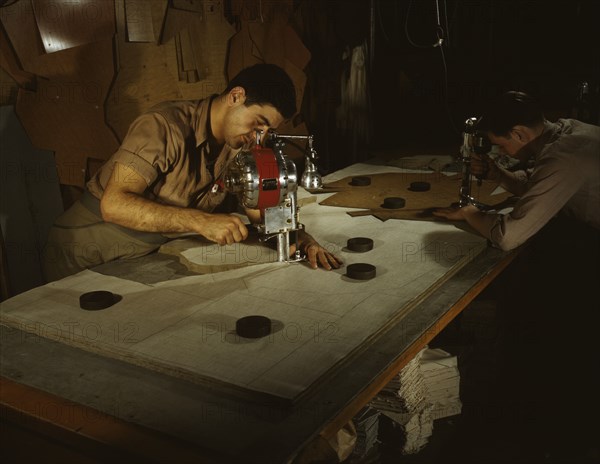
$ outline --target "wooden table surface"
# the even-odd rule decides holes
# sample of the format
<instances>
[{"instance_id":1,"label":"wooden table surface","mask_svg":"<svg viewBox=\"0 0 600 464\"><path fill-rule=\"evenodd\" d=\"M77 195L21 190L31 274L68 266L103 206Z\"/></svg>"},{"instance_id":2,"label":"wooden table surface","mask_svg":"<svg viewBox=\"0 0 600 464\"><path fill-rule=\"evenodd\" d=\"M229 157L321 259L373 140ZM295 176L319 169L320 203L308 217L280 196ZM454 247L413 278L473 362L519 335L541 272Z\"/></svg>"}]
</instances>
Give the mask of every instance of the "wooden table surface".
<instances>
[{"instance_id":1,"label":"wooden table surface","mask_svg":"<svg viewBox=\"0 0 600 464\"><path fill-rule=\"evenodd\" d=\"M310 395L294 406L269 402L251 401L115 359L102 356L12 327L1 326L1 402L3 418L44 434L72 447L96 451L103 456L128 456L135 462L236 462L285 463L316 436L331 437L391 380L407 363L484 289L515 258L516 252L507 253L488 246L420 302L417 307L383 333L371 344L319 384ZM209 437L221 437L219 444ZM230 447L222 445L227 442L236 444Z\"/></svg>"}]
</instances>

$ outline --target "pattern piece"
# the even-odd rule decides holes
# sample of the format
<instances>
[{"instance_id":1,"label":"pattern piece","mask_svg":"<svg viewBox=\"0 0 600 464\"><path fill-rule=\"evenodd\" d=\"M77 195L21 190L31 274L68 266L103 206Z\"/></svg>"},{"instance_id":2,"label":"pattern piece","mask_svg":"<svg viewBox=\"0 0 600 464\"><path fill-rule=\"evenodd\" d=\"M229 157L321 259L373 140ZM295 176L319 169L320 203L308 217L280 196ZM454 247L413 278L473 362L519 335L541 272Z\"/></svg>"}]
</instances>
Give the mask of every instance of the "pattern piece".
<instances>
[{"instance_id":1,"label":"pattern piece","mask_svg":"<svg viewBox=\"0 0 600 464\"><path fill-rule=\"evenodd\" d=\"M440 173L416 173L397 172L370 175L371 184L367 186L352 186L352 177L347 177L337 181L328 183L324 186L326 191L339 192L322 201L321 205L368 209L364 211L356 211L347 213L353 216L373 215L383 221L390 219L432 220L437 219L430 213L433 208L447 207L457 202L460 183L460 176L447 176ZM506 193L492 194L499 184L485 180L480 187L473 183L473 192L477 200L485 204L497 204L509 198L512 194ZM405 207L400 209L390 209L384 207L384 199L389 197L400 197L406 200ZM413 182L429 182L431 189L424 192L416 191L410 187Z\"/></svg>"}]
</instances>

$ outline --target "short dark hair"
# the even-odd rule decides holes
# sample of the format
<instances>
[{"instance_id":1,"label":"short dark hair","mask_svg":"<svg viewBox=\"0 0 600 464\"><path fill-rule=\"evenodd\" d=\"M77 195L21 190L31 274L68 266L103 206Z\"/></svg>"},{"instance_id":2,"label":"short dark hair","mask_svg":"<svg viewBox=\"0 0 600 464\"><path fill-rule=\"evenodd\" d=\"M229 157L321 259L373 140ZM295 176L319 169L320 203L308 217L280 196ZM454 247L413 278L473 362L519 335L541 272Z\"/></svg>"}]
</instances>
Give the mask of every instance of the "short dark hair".
<instances>
[{"instance_id":1,"label":"short dark hair","mask_svg":"<svg viewBox=\"0 0 600 464\"><path fill-rule=\"evenodd\" d=\"M244 88L246 95L245 105L260 104L258 105L270 104L286 119L291 118L296 112L296 92L292 81L286 72L279 66L272 64L257 64L240 71L229 83L224 93L228 93L232 89L237 86Z\"/></svg>"},{"instance_id":2,"label":"short dark hair","mask_svg":"<svg viewBox=\"0 0 600 464\"><path fill-rule=\"evenodd\" d=\"M510 91L501 95L490 103L477 124L477 129L483 131L488 131L498 136L507 136L515 125L521 125L533 128L538 126L544 122L544 116L541 106L537 100L531 96L523 92L517 91Z\"/></svg>"}]
</instances>

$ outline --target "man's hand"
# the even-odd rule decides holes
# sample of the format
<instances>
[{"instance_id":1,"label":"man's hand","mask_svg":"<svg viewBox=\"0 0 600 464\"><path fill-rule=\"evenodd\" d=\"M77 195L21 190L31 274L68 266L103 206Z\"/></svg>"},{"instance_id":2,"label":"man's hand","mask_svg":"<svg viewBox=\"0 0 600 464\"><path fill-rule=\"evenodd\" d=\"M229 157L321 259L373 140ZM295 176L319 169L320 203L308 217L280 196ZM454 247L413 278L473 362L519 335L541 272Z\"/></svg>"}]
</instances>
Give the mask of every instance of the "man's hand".
<instances>
[{"instance_id":1,"label":"man's hand","mask_svg":"<svg viewBox=\"0 0 600 464\"><path fill-rule=\"evenodd\" d=\"M337 269L343 264L342 260L322 247L316 242L314 241L303 247L306 255L306 258L313 269L317 269L319 264L326 270L330 270L333 268Z\"/></svg>"},{"instance_id":2,"label":"man's hand","mask_svg":"<svg viewBox=\"0 0 600 464\"><path fill-rule=\"evenodd\" d=\"M486 155L481 155L473 154L471 158L471 173L475 176L482 179L494 180L498 180L500 175L498 168L493 160Z\"/></svg>"},{"instance_id":3,"label":"man's hand","mask_svg":"<svg viewBox=\"0 0 600 464\"><path fill-rule=\"evenodd\" d=\"M473 205L468 205L461 208L440 208L433 211L434 216L451 221L466 221L469 225L483 236L490 239L490 231L497 218L497 214L486 214Z\"/></svg>"},{"instance_id":4,"label":"man's hand","mask_svg":"<svg viewBox=\"0 0 600 464\"><path fill-rule=\"evenodd\" d=\"M320 264L324 269L329 270L333 268L337 269L343 264L342 260L319 245L317 241L303 230L298 230L298 245L300 249L306 256L307 261L308 261L313 269L317 269ZM259 210L254 210L246 208L246 215L251 221L251 222L256 224L260 223L261 218ZM290 248L290 256L294 254L296 250L294 244Z\"/></svg>"},{"instance_id":5,"label":"man's hand","mask_svg":"<svg viewBox=\"0 0 600 464\"><path fill-rule=\"evenodd\" d=\"M144 197L143 192L148 188L145 179L131 167L115 163L115 170L108 183L103 194L100 205L103 219L135 230L164 233L197 233L220 245L232 244L246 239L249 231L238 216L224 214L211 214L195 209L167 205L152 201Z\"/></svg>"},{"instance_id":6,"label":"man's hand","mask_svg":"<svg viewBox=\"0 0 600 464\"><path fill-rule=\"evenodd\" d=\"M307 260L313 269L317 269L319 265L327 270L336 269L343 265L343 261L339 258L325 249L310 235L303 231L299 231L299 247L305 254ZM292 250L293 253L296 250Z\"/></svg>"},{"instance_id":7,"label":"man's hand","mask_svg":"<svg viewBox=\"0 0 600 464\"><path fill-rule=\"evenodd\" d=\"M440 208L433 211L432 214L437 217L452 221L457 221L466 220L469 213L479 211L476 207L472 205L468 205L461 208L455 208L451 207L447 208Z\"/></svg>"},{"instance_id":8,"label":"man's hand","mask_svg":"<svg viewBox=\"0 0 600 464\"><path fill-rule=\"evenodd\" d=\"M246 239L248 235L248 230L246 226L238 216L226 214L212 214L204 213L201 221L197 224L196 229L202 236L220 245L230 245L234 243L240 242Z\"/></svg>"}]
</instances>

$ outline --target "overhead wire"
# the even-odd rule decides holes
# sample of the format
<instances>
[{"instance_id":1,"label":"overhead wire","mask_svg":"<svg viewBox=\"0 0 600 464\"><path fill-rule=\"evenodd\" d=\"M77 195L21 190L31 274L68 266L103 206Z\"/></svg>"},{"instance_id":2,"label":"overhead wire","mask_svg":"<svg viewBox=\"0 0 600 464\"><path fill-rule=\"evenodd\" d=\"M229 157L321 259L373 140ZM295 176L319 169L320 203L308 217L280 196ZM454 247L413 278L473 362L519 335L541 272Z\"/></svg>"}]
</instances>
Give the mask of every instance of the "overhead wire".
<instances>
[{"instance_id":1,"label":"overhead wire","mask_svg":"<svg viewBox=\"0 0 600 464\"><path fill-rule=\"evenodd\" d=\"M450 30L448 21L447 4L446 0L443 1L444 11L445 32L446 34L446 45L450 47Z\"/></svg>"},{"instance_id":2,"label":"overhead wire","mask_svg":"<svg viewBox=\"0 0 600 464\"><path fill-rule=\"evenodd\" d=\"M449 87L448 80L448 70L445 53L444 52L444 43L447 39L448 33L447 7L446 0L442 0L444 12L444 21L446 28L442 26L440 11L440 0L435 0L436 14L436 21L437 19L436 29L437 41L429 45L424 45L414 42L410 36L408 27L411 9L413 0L409 0L405 22L405 34L408 41L411 45L417 48L439 48L443 67L443 82L444 104L448 119L452 128L456 133L460 133L454 122L450 109L448 91Z\"/></svg>"},{"instance_id":3,"label":"overhead wire","mask_svg":"<svg viewBox=\"0 0 600 464\"><path fill-rule=\"evenodd\" d=\"M376 5L378 20L382 33L386 42L390 42L390 38L387 33L386 30L383 20L381 10L380 2L377 2Z\"/></svg>"},{"instance_id":4,"label":"overhead wire","mask_svg":"<svg viewBox=\"0 0 600 464\"><path fill-rule=\"evenodd\" d=\"M439 47L443 67L444 89L444 100L446 113L452 129L455 133L460 134L460 131L457 127L452 116L451 110L450 108L448 90L449 92L448 75L448 71L444 49L441 44Z\"/></svg>"},{"instance_id":5,"label":"overhead wire","mask_svg":"<svg viewBox=\"0 0 600 464\"><path fill-rule=\"evenodd\" d=\"M414 0L410 0L407 7L407 11L404 25L405 35L409 43L413 46L417 48L429 48L433 45L429 44L425 45L419 44L413 41L410 35L408 26L409 22L410 13L413 1Z\"/></svg>"}]
</instances>

